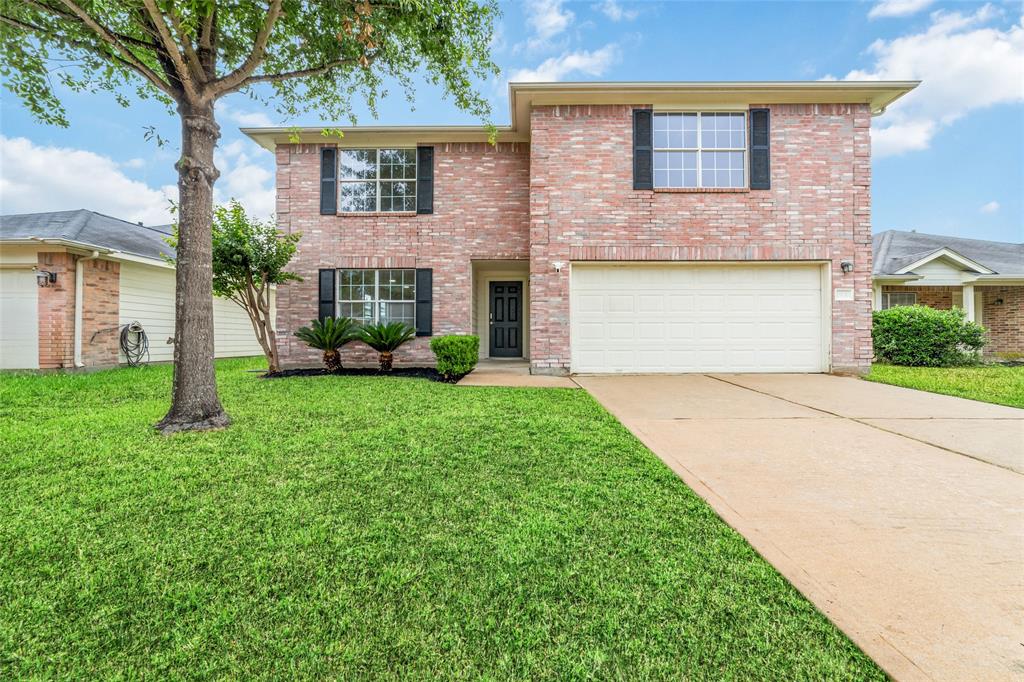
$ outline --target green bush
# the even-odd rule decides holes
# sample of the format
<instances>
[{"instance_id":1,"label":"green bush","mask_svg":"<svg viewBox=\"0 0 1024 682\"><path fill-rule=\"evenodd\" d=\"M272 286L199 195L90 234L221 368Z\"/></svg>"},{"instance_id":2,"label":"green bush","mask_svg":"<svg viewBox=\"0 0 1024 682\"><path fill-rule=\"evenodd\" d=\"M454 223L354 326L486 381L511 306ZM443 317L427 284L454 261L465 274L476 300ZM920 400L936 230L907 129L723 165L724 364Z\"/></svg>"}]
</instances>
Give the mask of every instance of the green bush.
<instances>
[{"instance_id":1,"label":"green bush","mask_svg":"<svg viewBox=\"0 0 1024 682\"><path fill-rule=\"evenodd\" d=\"M479 337L472 335L448 335L435 337L431 341L430 346L437 359L436 367L439 373L449 381L454 381L469 373L477 364L479 353Z\"/></svg>"},{"instance_id":2,"label":"green bush","mask_svg":"<svg viewBox=\"0 0 1024 682\"><path fill-rule=\"evenodd\" d=\"M967 321L963 310L956 308L949 310L940 310L924 306L900 306L874 312L872 336L876 359L897 365L935 367L969 364L976 361L978 352L984 344L984 328L979 324Z\"/></svg>"}]
</instances>

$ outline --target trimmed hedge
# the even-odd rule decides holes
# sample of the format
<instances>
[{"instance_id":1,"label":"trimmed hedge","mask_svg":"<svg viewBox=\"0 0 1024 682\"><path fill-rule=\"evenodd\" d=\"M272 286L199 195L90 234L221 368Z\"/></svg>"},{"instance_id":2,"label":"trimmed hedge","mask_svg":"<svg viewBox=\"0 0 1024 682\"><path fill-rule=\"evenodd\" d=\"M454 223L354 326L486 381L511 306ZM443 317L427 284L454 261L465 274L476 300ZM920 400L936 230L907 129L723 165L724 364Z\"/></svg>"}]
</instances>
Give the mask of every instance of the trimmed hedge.
<instances>
[{"instance_id":1,"label":"trimmed hedge","mask_svg":"<svg viewBox=\"0 0 1024 682\"><path fill-rule=\"evenodd\" d=\"M909 306L899 306L873 312L872 337L876 359L898 365L932 367L939 367L969 364L977 361L978 353L985 343L983 327L979 324L967 321L963 310L956 308L949 310L941 310L919 305Z\"/></svg>"},{"instance_id":2,"label":"trimmed hedge","mask_svg":"<svg viewBox=\"0 0 1024 682\"><path fill-rule=\"evenodd\" d=\"M455 381L472 371L477 363L479 355L479 337L474 335L447 335L433 338L430 343L430 347L436 357L436 369L447 381Z\"/></svg>"}]
</instances>

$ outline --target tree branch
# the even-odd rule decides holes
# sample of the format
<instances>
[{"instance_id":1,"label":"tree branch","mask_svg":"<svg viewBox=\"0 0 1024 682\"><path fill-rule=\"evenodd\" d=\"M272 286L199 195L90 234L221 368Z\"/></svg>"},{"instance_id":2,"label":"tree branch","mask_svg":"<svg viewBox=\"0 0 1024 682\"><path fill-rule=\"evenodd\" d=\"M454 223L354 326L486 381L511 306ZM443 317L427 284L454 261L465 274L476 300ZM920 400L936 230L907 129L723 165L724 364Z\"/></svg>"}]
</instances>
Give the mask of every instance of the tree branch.
<instances>
[{"instance_id":1,"label":"tree branch","mask_svg":"<svg viewBox=\"0 0 1024 682\"><path fill-rule=\"evenodd\" d=\"M177 99L177 95L168 83L164 82L157 74L144 63L114 35L112 31L99 23L94 19L80 6L70 0L61 0L64 5L69 8L70 12L95 33L102 41L121 54L123 58L123 62L127 64L157 88L172 98Z\"/></svg>"},{"instance_id":2,"label":"tree branch","mask_svg":"<svg viewBox=\"0 0 1024 682\"><path fill-rule=\"evenodd\" d=\"M339 67L349 65L359 64L359 58L346 58L336 60L314 67L288 72L281 72L269 74L260 74L251 76L241 83L234 89L240 89L256 83L281 81L298 78L317 76ZM375 55L368 57L367 67L373 63Z\"/></svg>"},{"instance_id":3,"label":"tree branch","mask_svg":"<svg viewBox=\"0 0 1024 682\"><path fill-rule=\"evenodd\" d=\"M178 79L181 83L186 96L192 103L201 103L202 97L196 87L193 77L168 29L167 25L154 0L143 0L143 4L150 17L159 36L163 47L172 63Z\"/></svg>"},{"instance_id":4,"label":"tree branch","mask_svg":"<svg viewBox=\"0 0 1024 682\"><path fill-rule=\"evenodd\" d=\"M213 82L213 86L218 96L240 89L263 59L265 49L277 20L281 14L283 0L271 0L264 23L256 37L252 51L246 59L236 70Z\"/></svg>"},{"instance_id":5,"label":"tree branch","mask_svg":"<svg viewBox=\"0 0 1024 682\"><path fill-rule=\"evenodd\" d=\"M90 51L103 59L111 59L124 67L137 73L145 78L164 93L173 97L173 94L168 87L158 76L143 65L140 70L137 61L130 61L115 54L106 51L99 45L55 33L50 29L34 25L6 15L0 15L0 22L22 30L36 33L41 36L61 41L70 46ZM129 52L133 58L135 55Z\"/></svg>"},{"instance_id":6,"label":"tree branch","mask_svg":"<svg viewBox=\"0 0 1024 682\"><path fill-rule=\"evenodd\" d=\"M193 73L196 78L203 78L205 73L198 56L183 28L175 10L175 5L171 2L169 13L171 24L180 43L184 50L186 61L191 68Z\"/></svg>"},{"instance_id":7,"label":"tree branch","mask_svg":"<svg viewBox=\"0 0 1024 682\"><path fill-rule=\"evenodd\" d=\"M41 3L36 0L22 0L28 5L41 11L51 13L68 20L75 21L79 21L79 17L71 13L50 5ZM155 43L108 29L113 36L124 43L146 48L153 49L157 46Z\"/></svg>"}]
</instances>

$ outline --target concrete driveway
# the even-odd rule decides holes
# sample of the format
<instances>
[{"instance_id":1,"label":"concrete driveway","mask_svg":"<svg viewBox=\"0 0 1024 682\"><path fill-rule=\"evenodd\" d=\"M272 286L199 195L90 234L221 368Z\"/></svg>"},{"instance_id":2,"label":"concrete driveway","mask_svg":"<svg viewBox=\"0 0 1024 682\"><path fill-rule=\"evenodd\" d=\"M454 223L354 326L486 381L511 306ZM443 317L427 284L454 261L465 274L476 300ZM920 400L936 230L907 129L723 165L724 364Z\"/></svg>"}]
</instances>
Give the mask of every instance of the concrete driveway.
<instances>
[{"instance_id":1,"label":"concrete driveway","mask_svg":"<svg viewBox=\"0 0 1024 682\"><path fill-rule=\"evenodd\" d=\"M601 402L877 662L896 679L975 680L1024 678L1024 410L826 375L685 375L677 376L579 376L575 380Z\"/></svg>"}]
</instances>

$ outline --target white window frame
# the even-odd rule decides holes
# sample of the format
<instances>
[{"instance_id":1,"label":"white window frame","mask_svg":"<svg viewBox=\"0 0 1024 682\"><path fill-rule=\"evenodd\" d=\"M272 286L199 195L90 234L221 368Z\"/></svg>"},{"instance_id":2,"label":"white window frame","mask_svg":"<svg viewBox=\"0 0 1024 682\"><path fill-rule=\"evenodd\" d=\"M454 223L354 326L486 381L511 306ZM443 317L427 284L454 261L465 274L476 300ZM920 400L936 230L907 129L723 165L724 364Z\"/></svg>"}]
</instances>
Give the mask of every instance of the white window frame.
<instances>
[{"instance_id":1,"label":"white window frame","mask_svg":"<svg viewBox=\"0 0 1024 682\"><path fill-rule=\"evenodd\" d=\"M417 147L397 146L387 147L338 147L336 176L337 180L337 199L338 213L345 214L400 213L406 213L415 212L415 199L417 195L418 169L418 158ZM343 179L342 174L342 157L345 151L368 151L371 150L376 151L376 179ZM381 179L381 150L412 150L415 170L412 179L397 180L393 178ZM352 211L343 209L341 193L343 184L368 183L372 181L375 185L375 209L367 211ZM381 201L382 195L381 182L413 182L414 207L410 209L397 210L391 209L387 210L381 209Z\"/></svg>"},{"instance_id":2,"label":"white window frame","mask_svg":"<svg viewBox=\"0 0 1024 682\"><path fill-rule=\"evenodd\" d=\"M413 320L409 324L414 327L416 326L416 270L412 268L338 268L337 273L335 317L340 317L342 304L361 304L372 303L373 318L368 323L375 324L380 323L380 303L389 303L412 304ZM381 284L380 277L381 271L404 271L412 273L412 283L413 291L411 299L380 299L380 290ZM373 298L369 301L357 299L342 299L342 278L341 273L346 271L353 272L374 272L373 293Z\"/></svg>"},{"instance_id":3,"label":"white window frame","mask_svg":"<svg viewBox=\"0 0 1024 682\"><path fill-rule=\"evenodd\" d=\"M748 189L750 184L749 169L749 156L750 136L748 111L744 110L673 110L669 111L653 111L653 117L663 115L697 114L697 129L696 133L697 147L691 148L657 147L653 143L654 122L652 118L652 185L653 183L653 155L659 152L695 152L697 161L697 185L693 187L677 187L653 185L655 189L721 189L725 190ZM702 151L739 152L743 152L743 164L744 182L742 186L718 187L704 187L702 173ZM704 149L702 145L702 126L703 116L713 114L741 114L743 118L743 125L745 146L741 148L712 148Z\"/></svg>"},{"instance_id":4,"label":"white window frame","mask_svg":"<svg viewBox=\"0 0 1024 682\"><path fill-rule=\"evenodd\" d=\"M882 292L882 300L881 302L883 311L890 308L907 305L917 305L917 293L912 291L908 292ZM903 296L909 296L913 299L911 303L898 303L894 305L890 303L892 295Z\"/></svg>"}]
</instances>

